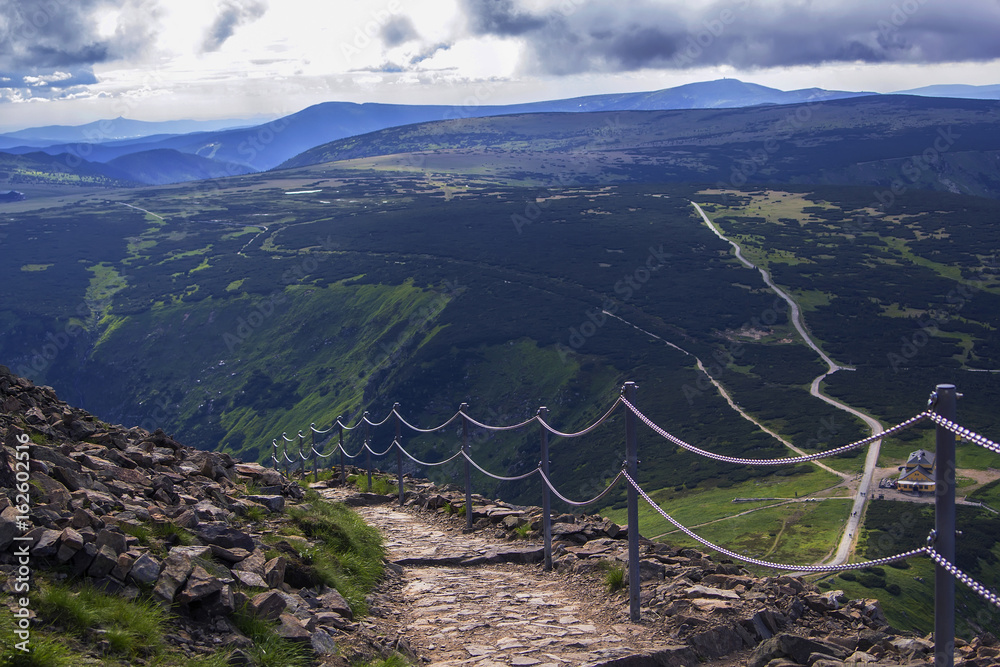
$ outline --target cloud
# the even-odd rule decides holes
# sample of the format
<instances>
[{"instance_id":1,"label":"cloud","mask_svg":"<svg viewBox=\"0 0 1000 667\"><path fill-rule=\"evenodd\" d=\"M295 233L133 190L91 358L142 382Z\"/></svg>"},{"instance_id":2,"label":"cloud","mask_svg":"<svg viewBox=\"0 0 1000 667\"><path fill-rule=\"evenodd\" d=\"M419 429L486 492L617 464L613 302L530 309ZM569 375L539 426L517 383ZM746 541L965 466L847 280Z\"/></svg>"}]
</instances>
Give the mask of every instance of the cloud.
<instances>
[{"instance_id":1,"label":"cloud","mask_svg":"<svg viewBox=\"0 0 1000 667\"><path fill-rule=\"evenodd\" d=\"M20 91L17 95L6 95L3 99L26 99L38 96L57 96L55 91L97 83L92 66L126 58L142 57L155 39L156 23L159 13L155 0L129 0L114 2L107 0L0 0L0 88ZM100 27L100 16L113 11L114 30L109 33Z\"/></svg>"},{"instance_id":2,"label":"cloud","mask_svg":"<svg viewBox=\"0 0 1000 667\"><path fill-rule=\"evenodd\" d=\"M265 0L222 0L219 7L219 12L216 18L206 32L202 45L202 52L210 52L218 50L226 40L230 38L240 26L250 23L261 17L267 11L268 7Z\"/></svg>"},{"instance_id":3,"label":"cloud","mask_svg":"<svg viewBox=\"0 0 1000 667\"><path fill-rule=\"evenodd\" d=\"M390 48L398 46L408 41L419 38L419 35L416 30L411 19L406 16L401 16L397 15L392 17L381 29L381 37L386 46Z\"/></svg>"},{"instance_id":4,"label":"cloud","mask_svg":"<svg viewBox=\"0 0 1000 667\"><path fill-rule=\"evenodd\" d=\"M469 34L521 38L525 49L521 67L526 72L558 75L585 72L617 72L653 68L682 70L691 67L728 65L740 70L835 63L914 63L919 64L991 60L1000 57L1000 3L984 3L977 0L953 0L948 3L931 3L923 0L895 3L874 3L867 0L804 3L799 0L716 0L699 4L684 0L636 0L613 4L596 0L566 0L547 12L522 8L515 0L461 0Z\"/></svg>"},{"instance_id":5,"label":"cloud","mask_svg":"<svg viewBox=\"0 0 1000 667\"><path fill-rule=\"evenodd\" d=\"M534 30L544 28L547 22L546 18L519 11L515 8L513 0L462 0L461 5L465 12L470 30L475 34L490 34L498 36L518 36Z\"/></svg>"}]
</instances>

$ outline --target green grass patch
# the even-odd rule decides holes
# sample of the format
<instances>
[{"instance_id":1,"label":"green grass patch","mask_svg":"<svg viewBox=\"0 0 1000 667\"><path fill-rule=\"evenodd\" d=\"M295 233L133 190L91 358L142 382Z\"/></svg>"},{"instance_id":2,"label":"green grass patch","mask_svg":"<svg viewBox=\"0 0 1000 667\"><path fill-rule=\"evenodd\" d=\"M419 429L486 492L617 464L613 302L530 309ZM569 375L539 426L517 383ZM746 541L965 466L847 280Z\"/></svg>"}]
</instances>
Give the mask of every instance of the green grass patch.
<instances>
[{"instance_id":1,"label":"green grass patch","mask_svg":"<svg viewBox=\"0 0 1000 667\"><path fill-rule=\"evenodd\" d=\"M344 504L326 502L315 492L307 491L305 503L287 509L294 526L310 541L308 546L301 554L304 561L313 567L319 580L338 590L350 604L356 616L367 612L365 597L381 577L383 572L383 559L385 554L381 536L375 528L366 524L359 516Z\"/></svg>"},{"instance_id":2,"label":"green grass patch","mask_svg":"<svg viewBox=\"0 0 1000 667\"><path fill-rule=\"evenodd\" d=\"M369 486L367 474L349 475L347 479L349 483L353 484L362 492L373 493L381 495L393 495L398 494L398 485L394 482L392 477L385 475L377 475L373 473L371 484Z\"/></svg>"},{"instance_id":3,"label":"green grass patch","mask_svg":"<svg viewBox=\"0 0 1000 667\"><path fill-rule=\"evenodd\" d=\"M254 642L249 651L255 667L307 667L313 664L311 653L303 646L289 641L276 634L276 623L255 616L249 608L245 607L237 610L232 619L238 630Z\"/></svg>"},{"instance_id":4,"label":"green grass patch","mask_svg":"<svg viewBox=\"0 0 1000 667\"><path fill-rule=\"evenodd\" d=\"M106 641L110 652L120 657L135 658L156 654L164 649L164 631L167 621L167 613L162 607L151 600L145 599L130 601L121 597L106 594L87 584L74 588L60 584L49 584L41 587L37 603L38 615L51 624L64 630L69 634L88 643Z\"/></svg>"},{"instance_id":5,"label":"green grass patch","mask_svg":"<svg viewBox=\"0 0 1000 667\"><path fill-rule=\"evenodd\" d=\"M826 471L813 469L809 472L787 477L774 475L756 480L750 480L727 487L699 488L689 490L663 489L651 493L651 497L669 514L685 525L692 526L732 516L753 509L772 504L777 501L761 501L745 503L734 503L733 498L773 498L788 499L803 498L820 490L833 486L839 482L838 477ZM648 537L675 530L674 526L665 520L646 503L639 503L640 532ZM615 510L602 510L603 514L620 523L626 522L625 509Z\"/></svg>"}]
</instances>

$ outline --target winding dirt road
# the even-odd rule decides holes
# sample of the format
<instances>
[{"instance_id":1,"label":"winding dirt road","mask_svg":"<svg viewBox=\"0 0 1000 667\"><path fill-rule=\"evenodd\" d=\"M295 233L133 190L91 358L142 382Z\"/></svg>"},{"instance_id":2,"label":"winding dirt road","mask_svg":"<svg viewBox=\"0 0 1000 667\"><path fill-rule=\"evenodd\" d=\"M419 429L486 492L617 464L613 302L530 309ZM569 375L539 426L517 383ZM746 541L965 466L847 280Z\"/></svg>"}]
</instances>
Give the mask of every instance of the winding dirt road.
<instances>
[{"instance_id":1,"label":"winding dirt road","mask_svg":"<svg viewBox=\"0 0 1000 667\"><path fill-rule=\"evenodd\" d=\"M839 409L849 413L863 420L875 435L882 433L883 428L880 422L850 406L822 393L821 384L825 378L840 370L855 370L837 364L816 344L805 327L800 307L790 295L775 284L766 270L755 265L744 257L739 245L722 234L697 203L691 201L705 223L719 238L728 243L734 248L737 259L747 267L759 271L765 283L781 298L789 304L792 323L806 344L817 353L828 367L827 371L813 380L810 389L810 394ZM869 445L864 468L852 508L852 514L849 518L836 551L828 564L840 564L846 562L855 539L868 495L879 456L881 440L877 439Z\"/></svg>"}]
</instances>

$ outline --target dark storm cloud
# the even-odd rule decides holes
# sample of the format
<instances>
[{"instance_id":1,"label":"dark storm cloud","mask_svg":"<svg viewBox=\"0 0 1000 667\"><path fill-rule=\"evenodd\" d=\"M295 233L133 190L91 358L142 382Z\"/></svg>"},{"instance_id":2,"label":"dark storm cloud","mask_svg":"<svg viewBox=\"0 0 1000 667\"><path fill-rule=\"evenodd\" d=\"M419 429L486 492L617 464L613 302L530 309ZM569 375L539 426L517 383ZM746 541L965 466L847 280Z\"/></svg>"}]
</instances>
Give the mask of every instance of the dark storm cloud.
<instances>
[{"instance_id":1,"label":"dark storm cloud","mask_svg":"<svg viewBox=\"0 0 1000 667\"><path fill-rule=\"evenodd\" d=\"M545 17L536 16L517 10L512 0L462 0L461 4L464 10L471 30L476 34L489 34L505 36L518 36L530 31L538 30L544 28L547 22Z\"/></svg>"},{"instance_id":2,"label":"dark storm cloud","mask_svg":"<svg viewBox=\"0 0 1000 667\"><path fill-rule=\"evenodd\" d=\"M111 2L107 0L0 0L0 73L0 89L18 89L43 97L46 91L96 83L91 66L142 53L152 41L152 30L157 13L152 2L145 0ZM117 10L117 28L112 35L100 35L98 27L98 11L105 8Z\"/></svg>"},{"instance_id":3,"label":"dark storm cloud","mask_svg":"<svg viewBox=\"0 0 1000 667\"><path fill-rule=\"evenodd\" d=\"M381 28L381 38L387 47L394 47L419 37L419 36L410 18L406 16L394 16Z\"/></svg>"},{"instance_id":4,"label":"dark storm cloud","mask_svg":"<svg viewBox=\"0 0 1000 667\"><path fill-rule=\"evenodd\" d=\"M267 3L263 0L223 0L219 6L219 12L214 22L207 30L202 46L202 52L209 52L218 50L226 40L230 38L240 26L250 23L259 18L267 11Z\"/></svg>"},{"instance_id":5,"label":"dark storm cloud","mask_svg":"<svg viewBox=\"0 0 1000 667\"><path fill-rule=\"evenodd\" d=\"M531 13L512 0L462 0L469 30L475 35L518 36L526 41L525 70L553 74L565 74L590 71L629 71L646 67L676 69L701 66L727 65L747 69L845 62L880 63L929 63L990 60L1000 57L1000 3L975 0L898 0L875 2L868 0L842 0L836 3L804 3L799 0L723 0L693 7L687 2L640 0L612 4L596 0L564 0L550 13Z\"/></svg>"}]
</instances>

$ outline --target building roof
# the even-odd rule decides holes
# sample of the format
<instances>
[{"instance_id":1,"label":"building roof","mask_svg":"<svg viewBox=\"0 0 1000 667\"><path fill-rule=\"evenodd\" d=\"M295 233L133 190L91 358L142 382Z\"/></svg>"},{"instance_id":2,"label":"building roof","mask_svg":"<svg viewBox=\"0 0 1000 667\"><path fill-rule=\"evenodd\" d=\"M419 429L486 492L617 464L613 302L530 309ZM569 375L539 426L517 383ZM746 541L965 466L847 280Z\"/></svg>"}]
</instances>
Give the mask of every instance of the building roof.
<instances>
[{"instance_id":1,"label":"building roof","mask_svg":"<svg viewBox=\"0 0 1000 667\"><path fill-rule=\"evenodd\" d=\"M911 453L906 463L906 467L920 466L932 468L934 466L935 458L935 454L922 449L919 449Z\"/></svg>"}]
</instances>

